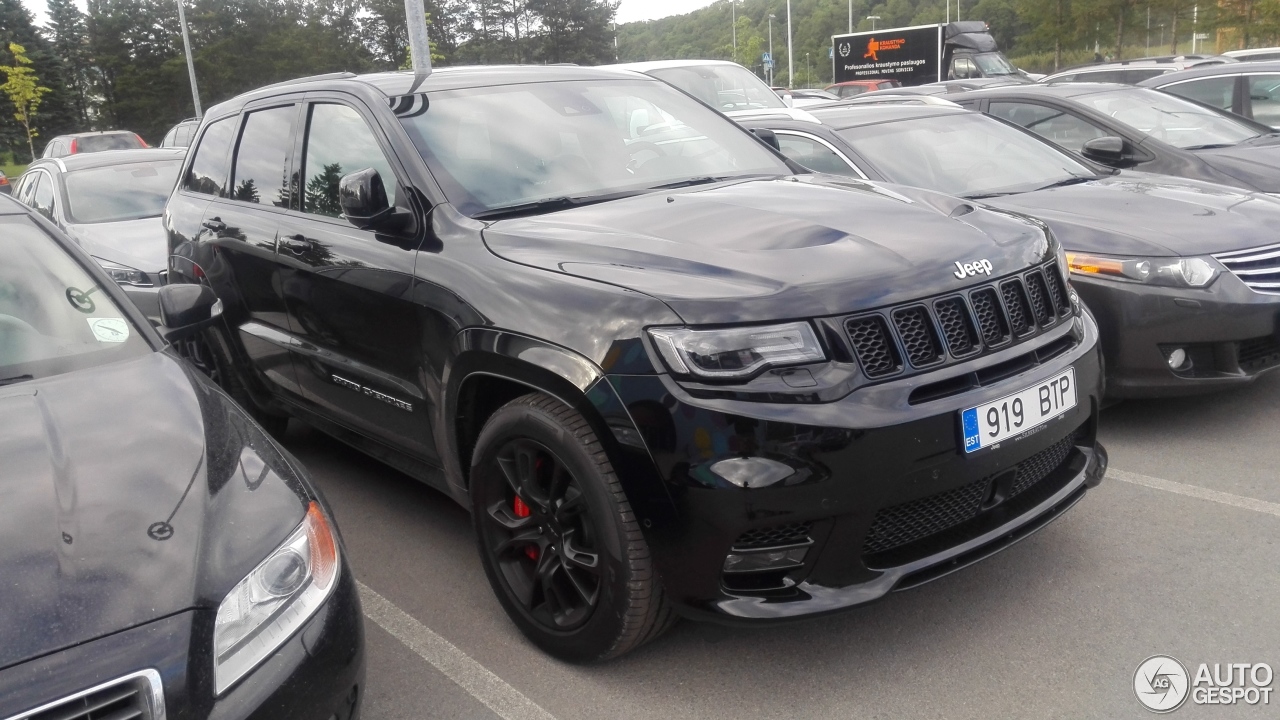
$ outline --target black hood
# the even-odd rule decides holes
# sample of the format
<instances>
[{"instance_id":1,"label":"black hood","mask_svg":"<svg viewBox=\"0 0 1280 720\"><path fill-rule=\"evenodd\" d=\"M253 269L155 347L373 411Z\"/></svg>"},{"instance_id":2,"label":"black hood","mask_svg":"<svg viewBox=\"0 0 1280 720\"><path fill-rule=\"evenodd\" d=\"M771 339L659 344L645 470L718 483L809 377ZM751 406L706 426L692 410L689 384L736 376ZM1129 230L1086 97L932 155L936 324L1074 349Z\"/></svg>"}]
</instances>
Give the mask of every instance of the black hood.
<instances>
[{"instance_id":1,"label":"black hood","mask_svg":"<svg viewBox=\"0 0 1280 720\"><path fill-rule=\"evenodd\" d=\"M1021 270L1050 256L1044 230L1025 219L1006 212L983 209L948 196L916 189L812 176L783 179L744 181L679 191L654 193L540 216L497 222L483 232L487 245L496 255L518 262L625 287L663 300L689 324L765 321L833 315L899 302L977 284L984 276L957 278L955 262L990 261L993 277Z\"/></svg>"},{"instance_id":2,"label":"black hood","mask_svg":"<svg viewBox=\"0 0 1280 720\"><path fill-rule=\"evenodd\" d=\"M1280 200L1211 183L1125 171L1116 176L1080 184L990 199L984 202L1037 217L1048 224L1061 244L1068 250L1129 255L1201 255L1274 244L1280 223Z\"/></svg>"},{"instance_id":3,"label":"black hood","mask_svg":"<svg viewBox=\"0 0 1280 720\"><path fill-rule=\"evenodd\" d=\"M1254 141L1248 141L1236 146L1193 151L1195 155L1216 170L1249 185L1259 191L1269 193L1280 193L1280 138L1268 136Z\"/></svg>"},{"instance_id":4,"label":"black hood","mask_svg":"<svg viewBox=\"0 0 1280 720\"><path fill-rule=\"evenodd\" d=\"M301 480L275 446L231 401L178 361L159 352L141 358L0 388L0 584L0 668L194 607L212 607L301 521L309 496Z\"/></svg>"}]
</instances>

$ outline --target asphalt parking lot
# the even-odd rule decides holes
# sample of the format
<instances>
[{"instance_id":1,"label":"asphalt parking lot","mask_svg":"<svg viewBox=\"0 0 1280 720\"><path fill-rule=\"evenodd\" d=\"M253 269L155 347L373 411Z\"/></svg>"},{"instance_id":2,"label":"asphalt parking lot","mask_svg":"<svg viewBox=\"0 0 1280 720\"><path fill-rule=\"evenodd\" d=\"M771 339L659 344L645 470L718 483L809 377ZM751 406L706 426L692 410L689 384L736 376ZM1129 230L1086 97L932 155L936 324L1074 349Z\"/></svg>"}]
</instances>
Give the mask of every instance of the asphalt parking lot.
<instances>
[{"instance_id":1,"label":"asphalt parking lot","mask_svg":"<svg viewBox=\"0 0 1280 720\"><path fill-rule=\"evenodd\" d=\"M551 660L524 640L503 613L483 576L466 512L444 496L295 422L285 443L310 469L332 505L366 596L369 668L364 716L367 720L434 718L1106 718L1149 717L1132 693L1134 670L1151 654L1172 654L1192 670L1200 663L1265 662L1280 668L1280 432L1280 373L1250 387L1211 397L1122 403L1104 412L1101 439L1111 453L1110 478L1064 517L1028 540L972 568L841 616L782 627L748 630L685 622L642 650L603 666L577 667ZM1183 705L1176 717L1277 717L1279 697L1268 707Z\"/></svg>"}]
</instances>

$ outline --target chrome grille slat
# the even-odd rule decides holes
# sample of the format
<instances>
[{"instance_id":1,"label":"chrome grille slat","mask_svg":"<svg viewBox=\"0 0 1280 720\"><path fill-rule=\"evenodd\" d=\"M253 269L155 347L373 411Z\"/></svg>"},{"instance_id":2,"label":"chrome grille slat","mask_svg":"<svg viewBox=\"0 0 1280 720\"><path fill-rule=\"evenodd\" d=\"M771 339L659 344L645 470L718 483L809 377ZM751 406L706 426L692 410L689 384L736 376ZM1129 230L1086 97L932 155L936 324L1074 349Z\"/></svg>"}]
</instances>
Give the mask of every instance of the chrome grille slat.
<instances>
[{"instance_id":1,"label":"chrome grille slat","mask_svg":"<svg viewBox=\"0 0 1280 720\"><path fill-rule=\"evenodd\" d=\"M10 717L4 720L166 720L162 682L159 673L151 668L133 673L45 704Z\"/></svg>"},{"instance_id":2,"label":"chrome grille slat","mask_svg":"<svg viewBox=\"0 0 1280 720\"><path fill-rule=\"evenodd\" d=\"M1270 245L1261 247L1217 254L1212 256L1256 293L1272 295L1280 293L1280 245Z\"/></svg>"}]
</instances>

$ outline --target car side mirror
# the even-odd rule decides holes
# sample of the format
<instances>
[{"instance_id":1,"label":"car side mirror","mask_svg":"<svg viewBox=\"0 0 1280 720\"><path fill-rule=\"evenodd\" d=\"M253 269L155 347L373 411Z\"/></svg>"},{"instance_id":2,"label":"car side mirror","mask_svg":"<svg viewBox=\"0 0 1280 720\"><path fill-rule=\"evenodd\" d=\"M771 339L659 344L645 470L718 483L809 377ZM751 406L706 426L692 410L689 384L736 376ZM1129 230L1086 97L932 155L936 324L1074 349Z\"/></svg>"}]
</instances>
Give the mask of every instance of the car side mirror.
<instances>
[{"instance_id":1,"label":"car side mirror","mask_svg":"<svg viewBox=\"0 0 1280 720\"><path fill-rule=\"evenodd\" d=\"M188 284L174 284L161 287L158 292L159 309L162 326L159 331L166 340L174 340L188 335L211 324L221 316L222 304L212 289L206 285Z\"/></svg>"},{"instance_id":2,"label":"car side mirror","mask_svg":"<svg viewBox=\"0 0 1280 720\"><path fill-rule=\"evenodd\" d=\"M390 206L384 183L378 171L372 167L344 175L339 181L339 204L347 220L357 228L370 230L384 228L395 213Z\"/></svg>"},{"instance_id":3,"label":"car side mirror","mask_svg":"<svg viewBox=\"0 0 1280 720\"><path fill-rule=\"evenodd\" d=\"M773 130L762 128L754 128L749 131L754 134L757 138L777 151L781 152L780 144L776 134Z\"/></svg>"},{"instance_id":4,"label":"car side mirror","mask_svg":"<svg viewBox=\"0 0 1280 720\"><path fill-rule=\"evenodd\" d=\"M1127 159L1123 138L1110 136L1091 139L1085 142L1082 148L1082 155L1088 159L1106 165L1114 165L1122 162Z\"/></svg>"}]
</instances>

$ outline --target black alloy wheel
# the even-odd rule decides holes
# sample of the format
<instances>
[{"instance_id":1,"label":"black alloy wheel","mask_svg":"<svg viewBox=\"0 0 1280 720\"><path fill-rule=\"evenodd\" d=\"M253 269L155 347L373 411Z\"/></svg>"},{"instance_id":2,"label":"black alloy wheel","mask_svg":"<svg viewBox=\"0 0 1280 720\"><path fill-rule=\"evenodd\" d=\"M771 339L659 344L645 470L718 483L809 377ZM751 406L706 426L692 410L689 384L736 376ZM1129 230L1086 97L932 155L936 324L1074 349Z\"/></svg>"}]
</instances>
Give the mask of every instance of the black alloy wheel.
<instances>
[{"instance_id":1,"label":"black alloy wheel","mask_svg":"<svg viewBox=\"0 0 1280 720\"><path fill-rule=\"evenodd\" d=\"M651 564L649 549L606 453L588 422L577 411L546 395L534 394L515 399L491 415L477 441L470 478L472 514L479 549L488 579L509 617L530 640L554 657L573 662L594 662L624 654L661 634L676 620Z\"/></svg>"},{"instance_id":2,"label":"black alloy wheel","mask_svg":"<svg viewBox=\"0 0 1280 720\"><path fill-rule=\"evenodd\" d=\"M534 440L523 438L507 441L495 458L508 486L507 491L489 504L482 521L490 522L489 550L506 584L529 615L540 624L559 630L570 630L585 624L600 600L601 568L595 527L591 521L579 482L549 448Z\"/></svg>"}]
</instances>

